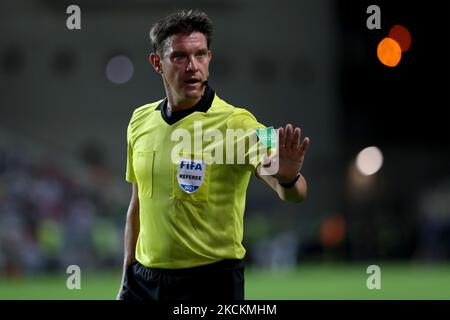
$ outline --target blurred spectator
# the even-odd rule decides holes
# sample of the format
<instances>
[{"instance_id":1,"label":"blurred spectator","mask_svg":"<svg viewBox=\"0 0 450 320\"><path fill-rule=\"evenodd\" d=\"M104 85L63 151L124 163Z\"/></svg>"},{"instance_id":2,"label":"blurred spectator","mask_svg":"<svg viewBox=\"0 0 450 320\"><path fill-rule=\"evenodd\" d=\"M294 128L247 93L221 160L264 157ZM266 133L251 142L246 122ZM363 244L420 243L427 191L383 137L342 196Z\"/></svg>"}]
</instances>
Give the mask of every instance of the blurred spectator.
<instances>
[{"instance_id":1,"label":"blurred spectator","mask_svg":"<svg viewBox=\"0 0 450 320\"><path fill-rule=\"evenodd\" d=\"M0 276L13 277L64 268L70 264L75 264L81 267L120 267L119 252L123 248L120 239L123 221L113 216L125 207L117 198L114 202L114 196L101 194L112 190L105 185L105 189L79 185L66 169L48 160L29 156L25 149L0 145ZM19 149L24 153L17 153Z\"/></svg>"},{"instance_id":2,"label":"blurred spectator","mask_svg":"<svg viewBox=\"0 0 450 320\"><path fill-rule=\"evenodd\" d=\"M419 199L419 257L428 260L440 260L450 258L450 177L448 177L425 191Z\"/></svg>"}]
</instances>

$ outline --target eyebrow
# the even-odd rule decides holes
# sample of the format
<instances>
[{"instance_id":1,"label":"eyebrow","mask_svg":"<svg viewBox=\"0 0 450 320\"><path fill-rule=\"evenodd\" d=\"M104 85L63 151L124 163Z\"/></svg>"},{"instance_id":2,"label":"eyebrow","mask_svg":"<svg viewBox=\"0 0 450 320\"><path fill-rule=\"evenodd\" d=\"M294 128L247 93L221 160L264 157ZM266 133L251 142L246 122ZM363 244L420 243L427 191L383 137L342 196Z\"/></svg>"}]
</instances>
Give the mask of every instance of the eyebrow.
<instances>
[{"instance_id":1,"label":"eyebrow","mask_svg":"<svg viewBox=\"0 0 450 320\"><path fill-rule=\"evenodd\" d=\"M174 51L169 55L182 55L187 54L187 51ZM199 49L194 52L196 53L204 53L208 52L208 49L204 48L206 49Z\"/></svg>"}]
</instances>

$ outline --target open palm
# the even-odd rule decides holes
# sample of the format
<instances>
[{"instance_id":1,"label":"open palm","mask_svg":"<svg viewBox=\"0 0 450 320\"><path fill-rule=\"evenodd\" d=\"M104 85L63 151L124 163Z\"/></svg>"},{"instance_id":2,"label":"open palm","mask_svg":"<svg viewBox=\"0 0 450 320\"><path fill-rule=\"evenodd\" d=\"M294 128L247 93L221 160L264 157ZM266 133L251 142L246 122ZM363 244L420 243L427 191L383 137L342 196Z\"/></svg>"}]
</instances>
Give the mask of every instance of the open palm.
<instances>
[{"instance_id":1,"label":"open palm","mask_svg":"<svg viewBox=\"0 0 450 320\"><path fill-rule=\"evenodd\" d=\"M304 157L310 143L308 136L301 141L301 130L298 126L294 129L290 123L284 128L279 128L278 133L278 140L279 144L278 153L278 159L279 163L278 168L278 172L273 176L281 183L288 183L294 180L302 168Z\"/></svg>"}]
</instances>

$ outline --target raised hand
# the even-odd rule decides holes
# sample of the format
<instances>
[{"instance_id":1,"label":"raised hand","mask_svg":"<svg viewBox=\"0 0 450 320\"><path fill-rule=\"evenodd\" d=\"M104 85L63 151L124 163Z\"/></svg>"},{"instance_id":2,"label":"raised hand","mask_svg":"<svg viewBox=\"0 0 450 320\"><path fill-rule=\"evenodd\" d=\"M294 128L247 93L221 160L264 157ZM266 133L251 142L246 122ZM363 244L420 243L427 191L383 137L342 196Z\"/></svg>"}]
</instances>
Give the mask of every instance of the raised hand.
<instances>
[{"instance_id":1,"label":"raised hand","mask_svg":"<svg viewBox=\"0 0 450 320\"><path fill-rule=\"evenodd\" d=\"M279 160L279 165L278 172L273 176L277 179L279 183L287 183L291 182L296 178L302 167L304 159L304 157L310 143L310 139L307 137L301 141L301 130L298 126L294 129L292 125L288 124L285 128L280 127L278 131L279 152L278 156Z\"/></svg>"}]
</instances>

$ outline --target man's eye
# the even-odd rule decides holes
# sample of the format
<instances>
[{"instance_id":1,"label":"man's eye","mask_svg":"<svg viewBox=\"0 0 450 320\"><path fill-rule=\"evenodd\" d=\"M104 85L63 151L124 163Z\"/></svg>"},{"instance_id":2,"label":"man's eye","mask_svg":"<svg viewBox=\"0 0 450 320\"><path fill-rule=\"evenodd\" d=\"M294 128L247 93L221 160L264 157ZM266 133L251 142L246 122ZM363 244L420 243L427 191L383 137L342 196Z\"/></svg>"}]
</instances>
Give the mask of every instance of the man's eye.
<instances>
[{"instance_id":1,"label":"man's eye","mask_svg":"<svg viewBox=\"0 0 450 320\"><path fill-rule=\"evenodd\" d=\"M176 54L178 55L174 55L172 58L174 61L179 62L180 62L186 59L186 55L180 54Z\"/></svg>"}]
</instances>

